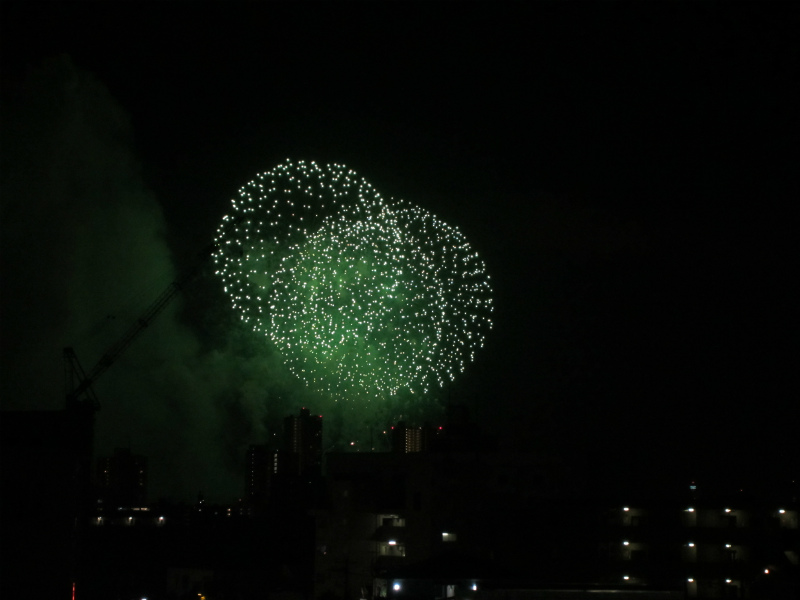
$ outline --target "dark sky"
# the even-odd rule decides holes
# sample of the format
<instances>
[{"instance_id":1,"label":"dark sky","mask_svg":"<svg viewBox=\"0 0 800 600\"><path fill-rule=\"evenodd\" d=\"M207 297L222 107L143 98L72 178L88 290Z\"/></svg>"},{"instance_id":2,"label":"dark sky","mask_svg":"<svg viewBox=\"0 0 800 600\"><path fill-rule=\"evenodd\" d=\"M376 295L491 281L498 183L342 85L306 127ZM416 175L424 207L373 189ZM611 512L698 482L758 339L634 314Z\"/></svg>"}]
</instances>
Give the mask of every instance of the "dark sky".
<instances>
[{"instance_id":1,"label":"dark sky","mask_svg":"<svg viewBox=\"0 0 800 600\"><path fill-rule=\"evenodd\" d=\"M60 348L72 344L88 368L125 327L209 243L237 188L285 158L344 163L372 182L385 196L408 198L461 228L486 261L496 286L496 325L485 350L449 392L510 447L529 448L560 461L566 472L601 483L621 477L640 482L782 477L797 469L797 332L793 214L798 195L798 11L788 4L556 3L201 4L197 3L46 4L2 3L2 398L4 408L56 408L62 400ZM99 382L98 450L126 444L151 457L154 493L182 495L200 489L223 499L239 493L242 446L270 435L269 423L310 402L279 370L278 358L239 332L214 279L207 278L172 307Z\"/></svg>"}]
</instances>

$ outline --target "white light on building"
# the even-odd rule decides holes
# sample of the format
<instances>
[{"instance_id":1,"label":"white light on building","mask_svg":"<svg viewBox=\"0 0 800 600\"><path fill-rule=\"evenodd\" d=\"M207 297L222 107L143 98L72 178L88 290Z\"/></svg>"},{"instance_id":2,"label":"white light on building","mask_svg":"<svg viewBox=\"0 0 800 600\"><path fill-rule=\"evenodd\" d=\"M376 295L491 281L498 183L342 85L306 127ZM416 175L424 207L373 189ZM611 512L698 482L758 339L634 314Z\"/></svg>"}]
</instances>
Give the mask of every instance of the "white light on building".
<instances>
[{"instance_id":1,"label":"white light on building","mask_svg":"<svg viewBox=\"0 0 800 600\"><path fill-rule=\"evenodd\" d=\"M477 584L475 583L473 583L471 587L472 590L475 591L477 590Z\"/></svg>"},{"instance_id":2,"label":"white light on building","mask_svg":"<svg viewBox=\"0 0 800 600\"><path fill-rule=\"evenodd\" d=\"M623 541L623 545L626 546L630 545L629 544L629 542L627 541Z\"/></svg>"},{"instance_id":3,"label":"white light on building","mask_svg":"<svg viewBox=\"0 0 800 600\"><path fill-rule=\"evenodd\" d=\"M395 582L393 586L393 588L395 591L399 591L401 588L401 587L400 583L396 582Z\"/></svg>"},{"instance_id":4,"label":"white light on building","mask_svg":"<svg viewBox=\"0 0 800 600\"><path fill-rule=\"evenodd\" d=\"M688 577L687 582L692 583L694 582L694 579L693 578L689 578Z\"/></svg>"},{"instance_id":5,"label":"white light on building","mask_svg":"<svg viewBox=\"0 0 800 600\"><path fill-rule=\"evenodd\" d=\"M396 545L396 540L390 540L389 539L388 544L392 546Z\"/></svg>"}]
</instances>

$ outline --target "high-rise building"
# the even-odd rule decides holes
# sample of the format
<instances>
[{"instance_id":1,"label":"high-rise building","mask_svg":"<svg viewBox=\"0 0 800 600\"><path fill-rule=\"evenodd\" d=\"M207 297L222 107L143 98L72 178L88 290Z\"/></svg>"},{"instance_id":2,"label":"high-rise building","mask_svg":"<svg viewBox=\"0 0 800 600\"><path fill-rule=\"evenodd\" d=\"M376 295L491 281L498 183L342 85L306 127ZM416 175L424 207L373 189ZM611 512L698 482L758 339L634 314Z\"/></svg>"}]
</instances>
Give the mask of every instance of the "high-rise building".
<instances>
[{"instance_id":1,"label":"high-rise building","mask_svg":"<svg viewBox=\"0 0 800 600\"><path fill-rule=\"evenodd\" d=\"M392 427L392 450L396 453L408 453L421 452L426 449L424 442L426 437L423 428L419 427L408 427L404 421L400 421L396 425Z\"/></svg>"},{"instance_id":2,"label":"high-rise building","mask_svg":"<svg viewBox=\"0 0 800 600\"><path fill-rule=\"evenodd\" d=\"M258 506L264 505L268 502L270 488L271 476L274 471L274 462L277 458L277 452L272 450L266 445L250 445L248 449L247 458L247 465L246 496L248 501L251 505Z\"/></svg>"},{"instance_id":3,"label":"high-rise building","mask_svg":"<svg viewBox=\"0 0 800 600\"><path fill-rule=\"evenodd\" d=\"M286 455L286 460L279 465L281 472L287 475L296 475L317 474L321 472L322 450L322 416L313 416L307 408L302 408L299 416L289 416L284 419L284 442Z\"/></svg>"},{"instance_id":4,"label":"high-rise building","mask_svg":"<svg viewBox=\"0 0 800 600\"><path fill-rule=\"evenodd\" d=\"M99 495L106 507L141 507L146 505L147 473L147 459L143 456L133 454L129 448L117 448L112 456L98 458L97 479Z\"/></svg>"},{"instance_id":5,"label":"high-rise building","mask_svg":"<svg viewBox=\"0 0 800 600\"><path fill-rule=\"evenodd\" d=\"M427 425L420 427L410 427L403 421L399 421L392 429L391 436L392 452L399 453L413 453L434 451L440 449L445 438L443 428Z\"/></svg>"}]
</instances>

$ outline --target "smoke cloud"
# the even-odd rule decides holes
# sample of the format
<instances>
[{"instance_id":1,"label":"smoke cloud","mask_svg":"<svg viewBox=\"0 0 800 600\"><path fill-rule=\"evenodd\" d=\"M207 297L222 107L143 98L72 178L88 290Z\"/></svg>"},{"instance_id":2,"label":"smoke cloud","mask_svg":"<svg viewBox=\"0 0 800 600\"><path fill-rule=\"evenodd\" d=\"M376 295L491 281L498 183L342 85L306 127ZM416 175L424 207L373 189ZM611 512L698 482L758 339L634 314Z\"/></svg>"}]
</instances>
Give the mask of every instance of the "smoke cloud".
<instances>
[{"instance_id":1,"label":"smoke cloud","mask_svg":"<svg viewBox=\"0 0 800 600\"><path fill-rule=\"evenodd\" d=\"M101 83L63 56L43 64L4 98L2 165L2 273L0 394L3 409L55 410L64 407L62 347L73 346L87 371L180 272L173 263L162 207L144 183L133 149L130 118ZM242 494L245 447L250 443L262 443L273 437L281 418L314 401L288 376L272 349L240 328L234 320L214 327L225 334L215 337L184 318L184 297L175 300L94 385L102 407L96 419L95 455L109 454L116 447L128 447L150 458L149 483L151 501L162 495L191 501L200 490L208 499L230 499Z\"/></svg>"}]
</instances>

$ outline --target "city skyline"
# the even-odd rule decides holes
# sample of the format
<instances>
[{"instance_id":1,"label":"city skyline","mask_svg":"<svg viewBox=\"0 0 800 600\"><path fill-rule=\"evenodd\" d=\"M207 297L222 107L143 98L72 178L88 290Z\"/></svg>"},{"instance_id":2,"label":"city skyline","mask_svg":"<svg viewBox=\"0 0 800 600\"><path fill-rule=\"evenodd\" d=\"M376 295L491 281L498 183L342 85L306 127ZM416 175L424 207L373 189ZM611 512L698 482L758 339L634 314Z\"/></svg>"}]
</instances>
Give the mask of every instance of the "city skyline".
<instances>
[{"instance_id":1,"label":"city skyline","mask_svg":"<svg viewBox=\"0 0 800 600\"><path fill-rule=\"evenodd\" d=\"M631 478L646 487L662 480L778 478L797 468L792 282L796 266L788 217L796 195L796 122L789 84L797 65L797 46L788 23L796 13L784 6L476 5L457 10L446 5L269 7L212 5L190 10L164 3L143 9L77 4L3 3L2 409L63 409L62 347L73 347L87 371L170 283L194 267L239 187L288 158L348 165L389 197L405 198L460 228L483 258L494 288L494 326L484 348L456 382L422 402L402 399L382 424L338 408L325 415L327 433L340 444L364 438L402 419L417 425L442 418L447 404L460 404L506 448L532 451L562 461L566 472L602 488L606 480ZM149 484L157 495L191 498L200 490L226 498L240 485L246 446L265 443L301 405L320 415L329 408L286 370L279 352L238 325L216 277L206 269L137 339L97 383L96 456L125 444L149 459Z\"/></svg>"}]
</instances>

